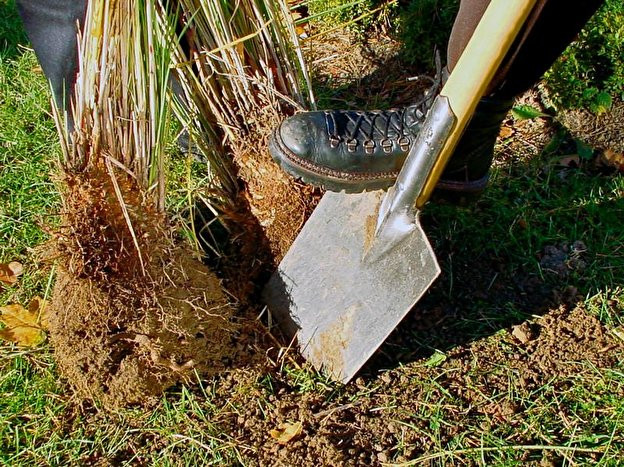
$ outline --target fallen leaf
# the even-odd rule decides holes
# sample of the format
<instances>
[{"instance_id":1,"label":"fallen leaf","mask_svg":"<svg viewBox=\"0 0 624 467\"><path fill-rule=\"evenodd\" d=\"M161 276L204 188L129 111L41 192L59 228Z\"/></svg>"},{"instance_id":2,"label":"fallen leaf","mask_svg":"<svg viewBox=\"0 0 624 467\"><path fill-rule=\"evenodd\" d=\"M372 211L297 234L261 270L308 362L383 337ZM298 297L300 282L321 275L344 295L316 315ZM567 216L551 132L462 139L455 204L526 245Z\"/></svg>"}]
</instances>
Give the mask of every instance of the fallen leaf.
<instances>
[{"instance_id":1,"label":"fallen leaf","mask_svg":"<svg viewBox=\"0 0 624 467\"><path fill-rule=\"evenodd\" d=\"M0 322L5 326L0 331L0 338L15 343L20 346L27 347L33 347L43 342L46 338L46 334L44 330L47 325L48 321L46 309L46 301L36 296L31 302L27 310L22 305L16 304L0 307Z\"/></svg>"},{"instance_id":2,"label":"fallen leaf","mask_svg":"<svg viewBox=\"0 0 624 467\"><path fill-rule=\"evenodd\" d=\"M442 364L447 358L445 354L439 351L437 351L425 362L425 366L430 367L436 367Z\"/></svg>"},{"instance_id":3,"label":"fallen leaf","mask_svg":"<svg viewBox=\"0 0 624 467\"><path fill-rule=\"evenodd\" d=\"M43 330L47 330L49 327L49 316L48 312L47 301L36 295L31 301L28 307L28 311L37 317L37 322Z\"/></svg>"},{"instance_id":4,"label":"fallen leaf","mask_svg":"<svg viewBox=\"0 0 624 467\"><path fill-rule=\"evenodd\" d=\"M286 422L279 425L278 429L271 430L270 433L271 437L275 439L279 444L284 445L300 435L302 432L303 427L301 422L291 423Z\"/></svg>"},{"instance_id":5,"label":"fallen leaf","mask_svg":"<svg viewBox=\"0 0 624 467\"><path fill-rule=\"evenodd\" d=\"M571 155L562 156L558 161L558 165L564 167L576 168L580 166L580 158L578 154L569 154Z\"/></svg>"},{"instance_id":6,"label":"fallen leaf","mask_svg":"<svg viewBox=\"0 0 624 467\"><path fill-rule=\"evenodd\" d=\"M518 105L520 106L513 107L511 111L514 117L519 120L524 120L533 119L539 117L550 117L549 115L542 112L538 109L530 105Z\"/></svg>"},{"instance_id":7,"label":"fallen leaf","mask_svg":"<svg viewBox=\"0 0 624 467\"><path fill-rule=\"evenodd\" d=\"M514 135L515 131L514 131L513 127L507 126L503 126L500 131L499 136L501 138L505 139L510 137Z\"/></svg>"},{"instance_id":8,"label":"fallen leaf","mask_svg":"<svg viewBox=\"0 0 624 467\"><path fill-rule=\"evenodd\" d=\"M624 153L614 151L610 149L608 149L603 152L601 159L607 165L616 169L621 172L624 172Z\"/></svg>"},{"instance_id":9,"label":"fallen leaf","mask_svg":"<svg viewBox=\"0 0 624 467\"><path fill-rule=\"evenodd\" d=\"M0 263L0 282L11 285L17 282L17 277L23 273L23 267L21 263L14 261L7 264Z\"/></svg>"},{"instance_id":10,"label":"fallen leaf","mask_svg":"<svg viewBox=\"0 0 624 467\"><path fill-rule=\"evenodd\" d=\"M524 344L528 343L531 339L530 333L521 325L517 326L514 326L513 329L512 334L517 340L523 344Z\"/></svg>"}]
</instances>

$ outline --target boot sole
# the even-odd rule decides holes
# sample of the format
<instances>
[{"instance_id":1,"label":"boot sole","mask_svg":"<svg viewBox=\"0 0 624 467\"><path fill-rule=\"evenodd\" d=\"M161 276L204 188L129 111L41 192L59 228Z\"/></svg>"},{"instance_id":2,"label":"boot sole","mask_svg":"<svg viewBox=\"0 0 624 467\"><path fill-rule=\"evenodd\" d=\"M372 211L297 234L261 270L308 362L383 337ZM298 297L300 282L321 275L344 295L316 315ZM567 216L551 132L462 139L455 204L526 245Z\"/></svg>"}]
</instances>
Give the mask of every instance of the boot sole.
<instances>
[{"instance_id":1,"label":"boot sole","mask_svg":"<svg viewBox=\"0 0 624 467\"><path fill-rule=\"evenodd\" d=\"M376 174L361 174L353 175L314 165L314 171L298 162L298 157L290 152L281 141L278 128L270 135L268 144L270 153L274 161L288 174L308 184L333 192L357 193L380 190L386 190L393 185L399 172L392 172ZM442 199L455 204L465 204L478 198L486 187L489 178L487 174L486 176L476 181L462 182L441 179L436 186L433 199Z\"/></svg>"},{"instance_id":2,"label":"boot sole","mask_svg":"<svg viewBox=\"0 0 624 467\"><path fill-rule=\"evenodd\" d=\"M363 177L353 176L352 174L344 173L321 167L316 166L313 168L323 173L318 173L313 170L298 163L297 157L291 154L285 146L280 142L279 127L269 138L268 144L270 153L274 161L287 173L297 179L299 179L305 183L321 188L328 191L352 193L358 193L368 191L387 190L394 182L398 173L390 173L385 177L371 177L367 174Z\"/></svg>"}]
</instances>

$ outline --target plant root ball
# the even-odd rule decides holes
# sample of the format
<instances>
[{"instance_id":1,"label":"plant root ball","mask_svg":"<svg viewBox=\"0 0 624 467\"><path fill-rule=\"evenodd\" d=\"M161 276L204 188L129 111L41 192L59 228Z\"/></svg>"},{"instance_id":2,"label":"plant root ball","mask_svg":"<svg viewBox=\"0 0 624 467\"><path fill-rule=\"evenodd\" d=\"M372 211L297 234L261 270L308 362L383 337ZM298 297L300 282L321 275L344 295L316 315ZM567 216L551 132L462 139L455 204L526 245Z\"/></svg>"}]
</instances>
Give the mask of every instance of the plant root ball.
<instances>
[{"instance_id":1,"label":"plant root ball","mask_svg":"<svg viewBox=\"0 0 624 467\"><path fill-rule=\"evenodd\" d=\"M185 248L176 247L159 256L162 269L150 267L152 279L133 282L112 279L108 284L77 276L60 267L50 307L50 336L60 372L80 396L100 404L107 410L134 405L148 406L156 402L165 390L175 384L193 379L196 371L203 376L210 376L225 368L233 351L232 339L234 328L230 321L232 310L224 296L219 280Z\"/></svg>"}]
</instances>

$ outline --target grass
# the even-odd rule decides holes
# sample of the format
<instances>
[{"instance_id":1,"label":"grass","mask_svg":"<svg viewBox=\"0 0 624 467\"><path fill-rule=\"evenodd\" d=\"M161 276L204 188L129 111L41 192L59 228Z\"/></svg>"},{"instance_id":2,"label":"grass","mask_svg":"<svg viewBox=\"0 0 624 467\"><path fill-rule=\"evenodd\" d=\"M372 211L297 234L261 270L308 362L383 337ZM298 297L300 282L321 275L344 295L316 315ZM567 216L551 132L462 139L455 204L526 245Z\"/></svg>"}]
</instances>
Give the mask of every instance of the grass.
<instances>
[{"instance_id":1,"label":"grass","mask_svg":"<svg viewBox=\"0 0 624 467\"><path fill-rule=\"evenodd\" d=\"M0 39L0 122L0 222L0 262L17 261L26 263L31 262L35 248L48 238L43 226L54 225L59 205L59 198L50 175L58 150L54 126L49 114L49 95L46 83L34 54L22 46L18 46L18 41L25 45L23 33L18 27L16 12L0 3L1 20L0 31L9 35ZM28 301L30 293L44 294L48 274L30 269L21 279L27 293L20 290L0 291L0 299L3 303L7 301Z\"/></svg>"},{"instance_id":2,"label":"grass","mask_svg":"<svg viewBox=\"0 0 624 467\"><path fill-rule=\"evenodd\" d=\"M376 442L391 446L388 462L512 465L544 461L565 465L580 464L617 465L624 455L624 366L621 362L610 368L597 368L585 362L576 374L547 380L532 390L523 389L511 364L519 347L510 343L509 327L543 313L553 293L574 285L583 298L579 302L615 332L621 332L624 295L620 282L624 271L624 230L620 228L624 205L624 178L600 173L587 164L579 169L556 168L551 162L569 151L565 137L555 137L548 153L525 159L512 158L496 167L491 187L476 204L465 209L433 204L426 212L425 225L439 252L445 274L421 306L424 311L439 307L453 317L423 331L414 316L393 336L360 379L350 386L335 385L319 374L288 364L269 365L263 372L242 368L223 378L175 388L151 411L128 410L106 415L74 399L65 382L58 379L48 345L30 351L0 344L0 463L8 465L47 465L96 463L174 465L200 464L217 465L259 462L258 444L251 444L235 422L239 416L259 423L250 429L270 445L269 431L283 400L290 400L296 408L286 410L285 418L295 417L306 398L316 398L327 413L308 429L320 431L324 419L333 420L353 407L367 407L350 423L369 428L379 420L396 425L388 440L372 439L370 452ZM54 225L60 200L50 175L59 152L45 84L32 51L15 45L24 42L12 4L2 4L0 81L0 261L23 261L27 271L18 285L0 293L0 304L28 301L33 295L45 293L51 272L37 261L33 250L48 238L43 225ZM569 245L578 239L587 245L586 266L561 278L543 269L539 262L546 246ZM202 191L201 165L179 156L169 172L182 179L192 173L185 186L172 187L167 209L174 214L185 211L189 194ZM479 403L468 402L452 383L454 375L464 375L462 389L477 394ZM472 353L474 364L462 367L453 351L458 346ZM512 406L515 410L504 416L485 407ZM507 381L504 391L482 384L493 380ZM477 363L488 356L500 362L487 367ZM249 415L250 399L255 403L258 415ZM397 380L389 386L382 382L385 374ZM419 403L408 405L403 392ZM367 435L359 428L350 437ZM446 358L429 359L437 351ZM392 368L377 376L376 368Z\"/></svg>"}]
</instances>

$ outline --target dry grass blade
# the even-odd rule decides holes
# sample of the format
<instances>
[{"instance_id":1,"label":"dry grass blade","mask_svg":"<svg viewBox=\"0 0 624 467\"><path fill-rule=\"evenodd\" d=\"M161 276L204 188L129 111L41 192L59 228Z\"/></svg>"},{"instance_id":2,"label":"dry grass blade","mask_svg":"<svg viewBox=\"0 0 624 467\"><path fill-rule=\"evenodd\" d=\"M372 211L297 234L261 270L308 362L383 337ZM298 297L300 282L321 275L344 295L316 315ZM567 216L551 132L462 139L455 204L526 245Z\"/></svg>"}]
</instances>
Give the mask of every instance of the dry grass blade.
<instances>
[{"instance_id":1,"label":"dry grass blade","mask_svg":"<svg viewBox=\"0 0 624 467\"><path fill-rule=\"evenodd\" d=\"M309 77L288 5L285 1L246 0L235 2L219 0L180 0L180 5L185 13L184 40L175 54L176 72L184 98L177 111L179 117L194 135L197 143L209 159L215 178L230 197L236 190L236 176L229 153L240 145L241 136L256 124L257 113L268 106L279 110L284 104L300 108L314 104Z\"/></svg>"}]
</instances>

